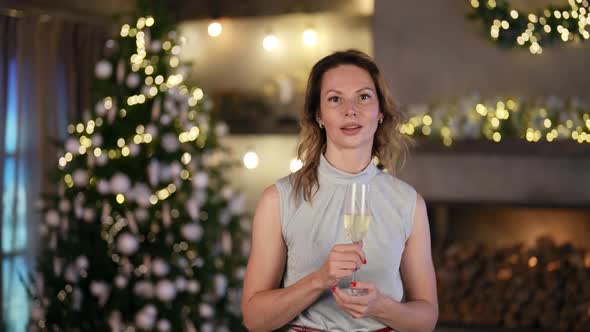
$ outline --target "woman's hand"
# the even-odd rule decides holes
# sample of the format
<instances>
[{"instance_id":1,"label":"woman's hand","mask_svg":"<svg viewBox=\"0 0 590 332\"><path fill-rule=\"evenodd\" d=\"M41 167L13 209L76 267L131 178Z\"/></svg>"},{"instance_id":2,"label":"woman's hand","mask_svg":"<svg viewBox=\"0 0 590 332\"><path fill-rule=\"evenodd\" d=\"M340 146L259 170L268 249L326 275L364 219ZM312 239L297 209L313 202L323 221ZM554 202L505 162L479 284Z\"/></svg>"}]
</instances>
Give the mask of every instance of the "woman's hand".
<instances>
[{"instance_id":1,"label":"woman's hand","mask_svg":"<svg viewBox=\"0 0 590 332\"><path fill-rule=\"evenodd\" d=\"M319 285L317 285L323 289L327 289L336 286L339 279L348 277L352 275L352 272L358 270L362 264L366 264L365 252L362 249L362 242L359 243L335 245L330 252L326 260L319 270L316 272Z\"/></svg>"},{"instance_id":2,"label":"woman's hand","mask_svg":"<svg viewBox=\"0 0 590 332\"><path fill-rule=\"evenodd\" d=\"M380 307L379 303L382 300L383 296L375 286L375 285L369 282L357 281L355 287L351 281L351 287L357 289L363 289L367 291L367 295L357 296L353 296L348 294L338 287L333 288L333 293L337 304L341 309L349 314L354 318L371 317L375 316Z\"/></svg>"}]
</instances>

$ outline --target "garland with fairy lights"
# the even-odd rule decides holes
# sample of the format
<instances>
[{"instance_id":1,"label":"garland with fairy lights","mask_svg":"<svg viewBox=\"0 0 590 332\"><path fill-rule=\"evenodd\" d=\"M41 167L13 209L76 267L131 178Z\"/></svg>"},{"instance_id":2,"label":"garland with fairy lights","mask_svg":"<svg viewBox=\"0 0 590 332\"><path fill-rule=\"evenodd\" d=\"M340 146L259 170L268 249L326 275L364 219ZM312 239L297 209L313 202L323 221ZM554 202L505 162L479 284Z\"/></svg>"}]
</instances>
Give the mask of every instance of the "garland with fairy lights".
<instances>
[{"instance_id":1,"label":"garland with fairy lights","mask_svg":"<svg viewBox=\"0 0 590 332\"><path fill-rule=\"evenodd\" d=\"M588 0L568 0L569 7L555 7L551 6L545 9L539 10L535 13L524 13L514 9L504 0L468 0L473 10L469 17L483 21L489 28L489 36L501 46L527 48L533 54L542 54L544 46L560 42L581 42L590 38L590 33L585 29L590 23L590 10Z\"/></svg>"},{"instance_id":2,"label":"garland with fairy lights","mask_svg":"<svg viewBox=\"0 0 590 332\"><path fill-rule=\"evenodd\" d=\"M412 105L408 107L408 113L412 115L407 122L401 125L400 131L406 135L442 141L445 146L450 146L454 141L483 139L498 142L504 139L521 139L530 142L544 141L549 142L570 140L582 144L590 144L590 103L578 98L563 99L553 96L545 98L535 98L531 99L511 97L487 99L474 95L464 97L452 102L446 102L429 105Z\"/></svg>"}]
</instances>

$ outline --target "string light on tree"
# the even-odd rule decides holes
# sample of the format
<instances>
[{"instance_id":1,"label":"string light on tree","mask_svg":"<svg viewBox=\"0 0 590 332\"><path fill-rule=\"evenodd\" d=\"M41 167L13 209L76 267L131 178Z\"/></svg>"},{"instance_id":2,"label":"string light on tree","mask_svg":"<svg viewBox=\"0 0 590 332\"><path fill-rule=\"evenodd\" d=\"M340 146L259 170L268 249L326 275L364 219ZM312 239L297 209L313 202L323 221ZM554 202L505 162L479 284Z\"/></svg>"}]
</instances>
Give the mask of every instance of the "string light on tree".
<instances>
[{"instance_id":1,"label":"string light on tree","mask_svg":"<svg viewBox=\"0 0 590 332\"><path fill-rule=\"evenodd\" d=\"M127 37L129 34L130 26L128 24L124 24L121 28L121 29L120 33L121 37Z\"/></svg>"},{"instance_id":2,"label":"string light on tree","mask_svg":"<svg viewBox=\"0 0 590 332\"><path fill-rule=\"evenodd\" d=\"M193 92L193 97L198 101L202 99L204 95L202 89L198 88L196 88Z\"/></svg>"}]
</instances>

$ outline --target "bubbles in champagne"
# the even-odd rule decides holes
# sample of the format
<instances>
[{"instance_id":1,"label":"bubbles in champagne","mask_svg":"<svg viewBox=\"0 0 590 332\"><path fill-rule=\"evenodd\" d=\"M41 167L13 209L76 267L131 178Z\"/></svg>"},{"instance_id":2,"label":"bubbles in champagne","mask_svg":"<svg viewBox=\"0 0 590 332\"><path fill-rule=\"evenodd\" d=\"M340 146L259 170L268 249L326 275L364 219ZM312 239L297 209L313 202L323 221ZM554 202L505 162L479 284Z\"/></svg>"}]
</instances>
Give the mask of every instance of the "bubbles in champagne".
<instances>
[{"instance_id":1,"label":"bubbles in champagne","mask_svg":"<svg viewBox=\"0 0 590 332\"><path fill-rule=\"evenodd\" d=\"M352 242L358 242L362 241L365 237L367 233L370 222L371 224L372 216L370 215L348 214L344 214L344 226L348 236Z\"/></svg>"}]
</instances>

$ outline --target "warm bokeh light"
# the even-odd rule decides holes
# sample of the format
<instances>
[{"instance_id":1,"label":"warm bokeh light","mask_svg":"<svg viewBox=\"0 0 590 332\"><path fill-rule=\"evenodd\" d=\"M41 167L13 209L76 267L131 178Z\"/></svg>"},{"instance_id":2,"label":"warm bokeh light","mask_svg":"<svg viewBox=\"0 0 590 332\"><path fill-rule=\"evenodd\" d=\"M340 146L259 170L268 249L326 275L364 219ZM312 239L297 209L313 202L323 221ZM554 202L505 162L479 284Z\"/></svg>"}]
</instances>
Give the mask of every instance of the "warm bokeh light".
<instances>
[{"instance_id":1,"label":"warm bokeh light","mask_svg":"<svg viewBox=\"0 0 590 332\"><path fill-rule=\"evenodd\" d=\"M208 34L212 37L217 37L221 35L222 31L222 26L219 22L215 21L211 23L210 23L208 27Z\"/></svg>"},{"instance_id":2,"label":"warm bokeh light","mask_svg":"<svg viewBox=\"0 0 590 332\"><path fill-rule=\"evenodd\" d=\"M312 47L316 44L318 37L318 36L315 30L310 28L308 29L306 29L303 33L303 41L306 47Z\"/></svg>"},{"instance_id":3,"label":"warm bokeh light","mask_svg":"<svg viewBox=\"0 0 590 332\"><path fill-rule=\"evenodd\" d=\"M295 158L290 161L290 169L292 173L296 172L297 171L303 167L303 162L300 160L296 158Z\"/></svg>"},{"instance_id":4,"label":"warm bokeh light","mask_svg":"<svg viewBox=\"0 0 590 332\"><path fill-rule=\"evenodd\" d=\"M249 151L244 155L243 160L244 166L249 169L254 169L258 166L259 162L259 158L257 154L253 151Z\"/></svg>"},{"instance_id":5,"label":"warm bokeh light","mask_svg":"<svg viewBox=\"0 0 590 332\"><path fill-rule=\"evenodd\" d=\"M266 36L265 37L263 40L263 45L264 49L270 52L276 50L278 47L279 41L277 37L275 35L271 34Z\"/></svg>"},{"instance_id":6,"label":"warm bokeh light","mask_svg":"<svg viewBox=\"0 0 590 332\"><path fill-rule=\"evenodd\" d=\"M116 196L116 200L119 204L123 204L125 202L125 198L124 195L120 194L117 194Z\"/></svg>"}]
</instances>

